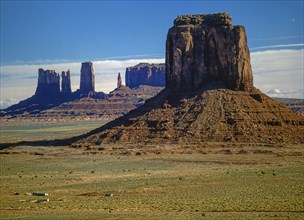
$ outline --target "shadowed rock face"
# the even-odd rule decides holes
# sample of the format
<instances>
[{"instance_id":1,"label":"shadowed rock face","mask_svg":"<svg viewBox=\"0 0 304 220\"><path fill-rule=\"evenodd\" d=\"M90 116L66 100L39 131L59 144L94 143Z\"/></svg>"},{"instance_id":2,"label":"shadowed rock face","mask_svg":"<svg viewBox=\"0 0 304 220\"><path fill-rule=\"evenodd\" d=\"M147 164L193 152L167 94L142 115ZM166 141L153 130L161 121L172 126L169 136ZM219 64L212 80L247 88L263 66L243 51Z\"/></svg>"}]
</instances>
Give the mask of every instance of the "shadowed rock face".
<instances>
[{"instance_id":1,"label":"shadowed rock face","mask_svg":"<svg viewBox=\"0 0 304 220\"><path fill-rule=\"evenodd\" d=\"M49 99L58 98L60 95L60 77L58 73L57 73L53 70L44 70L40 68L38 71L38 79L37 88L34 96L40 99Z\"/></svg>"},{"instance_id":2,"label":"shadowed rock face","mask_svg":"<svg viewBox=\"0 0 304 220\"><path fill-rule=\"evenodd\" d=\"M253 79L249 51L247 44L245 29L243 26L234 26L230 23L231 19L230 15L226 13L217 13L219 14L186 15L177 17L174 22L174 26L168 30L166 45L166 87L171 89L173 92L196 91L206 84L216 82L220 82L224 85L223 87L234 90L249 91L253 89Z\"/></svg>"},{"instance_id":3,"label":"shadowed rock face","mask_svg":"<svg viewBox=\"0 0 304 220\"><path fill-rule=\"evenodd\" d=\"M164 87L165 85L165 65L163 64L155 64L141 63L137 65L134 65L136 66L126 68L126 85L130 88L134 88L143 85L155 86Z\"/></svg>"},{"instance_id":4,"label":"shadowed rock face","mask_svg":"<svg viewBox=\"0 0 304 220\"><path fill-rule=\"evenodd\" d=\"M64 96L68 96L72 93L71 86L70 74L70 70L69 70L66 72L62 71L61 78L62 76L62 81L61 86L62 84L62 95Z\"/></svg>"},{"instance_id":5,"label":"shadowed rock face","mask_svg":"<svg viewBox=\"0 0 304 220\"><path fill-rule=\"evenodd\" d=\"M122 85L122 81L120 73L118 73L117 84L117 88L120 88Z\"/></svg>"},{"instance_id":6,"label":"shadowed rock face","mask_svg":"<svg viewBox=\"0 0 304 220\"><path fill-rule=\"evenodd\" d=\"M82 64L81 71L80 88L80 92L84 94L87 94L91 92L95 92L95 79L93 67L93 63L91 62L85 62L83 63Z\"/></svg>"}]
</instances>

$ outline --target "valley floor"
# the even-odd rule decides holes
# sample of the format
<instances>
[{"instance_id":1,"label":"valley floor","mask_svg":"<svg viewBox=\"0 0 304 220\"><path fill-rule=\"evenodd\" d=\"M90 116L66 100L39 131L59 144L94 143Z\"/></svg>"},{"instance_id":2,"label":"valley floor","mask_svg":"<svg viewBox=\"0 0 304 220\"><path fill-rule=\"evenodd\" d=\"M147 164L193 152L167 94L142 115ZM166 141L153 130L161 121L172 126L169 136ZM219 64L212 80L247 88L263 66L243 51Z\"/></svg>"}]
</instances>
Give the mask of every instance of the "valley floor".
<instances>
[{"instance_id":1,"label":"valley floor","mask_svg":"<svg viewBox=\"0 0 304 220\"><path fill-rule=\"evenodd\" d=\"M304 219L304 174L303 145L289 146L256 147L252 146L224 146L208 144L197 151L190 150L177 152L161 151L155 153L127 154L111 154L110 150L106 155L90 149L63 147L39 147L21 146L13 148L8 148L0 151L1 170L0 181L1 190L0 205L0 219ZM47 192L48 196L31 196L25 194L33 192ZM157 148L170 148L170 146L158 146Z\"/></svg>"}]
</instances>

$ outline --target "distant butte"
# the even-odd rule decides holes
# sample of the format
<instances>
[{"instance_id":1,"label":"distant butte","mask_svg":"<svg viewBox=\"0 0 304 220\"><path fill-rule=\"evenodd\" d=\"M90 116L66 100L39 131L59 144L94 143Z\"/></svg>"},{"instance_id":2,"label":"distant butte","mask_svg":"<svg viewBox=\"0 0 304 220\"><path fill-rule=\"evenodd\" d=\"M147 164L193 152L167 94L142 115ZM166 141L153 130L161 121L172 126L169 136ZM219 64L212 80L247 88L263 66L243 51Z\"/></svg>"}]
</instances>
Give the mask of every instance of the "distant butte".
<instances>
[{"instance_id":1,"label":"distant butte","mask_svg":"<svg viewBox=\"0 0 304 220\"><path fill-rule=\"evenodd\" d=\"M146 99L155 96L164 88L159 86L147 86L144 78L148 77L149 71L143 71L139 70L132 72L138 76L136 87L130 88L122 85L122 80L119 72L117 82L117 88L108 94L95 91L95 78L93 64L92 62L85 62L81 64L80 84L79 89L72 93L71 86L71 75L70 70L61 72L61 88L60 85L60 75L54 70L45 70L40 68L38 71L38 78L36 91L33 96L14 105L0 112L0 119L9 120L34 120L45 121L53 120L57 121L66 120L81 120L94 119L111 120L121 116L129 112L129 111L142 105ZM164 80L165 76L164 71L164 64L153 64L153 71L162 73L156 76L153 76L155 81L160 80ZM140 64L142 69L149 69L151 64ZM157 79L160 75L161 79Z\"/></svg>"},{"instance_id":2,"label":"distant butte","mask_svg":"<svg viewBox=\"0 0 304 220\"><path fill-rule=\"evenodd\" d=\"M128 67L126 70L126 85L130 88L135 88L140 86L141 85L156 86L161 87L165 87L165 65L163 64L157 64L141 63L132 67Z\"/></svg>"},{"instance_id":3,"label":"distant butte","mask_svg":"<svg viewBox=\"0 0 304 220\"><path fill-rule=\"evenodd\" d=\"M283 105L265 95L253 86L253 77L245 30L244 26L232 26L231 17L228 13L220 13L216 14L190 15L177 16L173 27L169 29L166 44L166 88L155 97L149 100L141 107L132 111L128 114L109 123L100 128L72 140L74 147L93 146L103 144L137 144L144 146L148 144L181 144L181 146L192 144L199 145L206 142L239 143L262 143L266 144L285 143L304 143L304 117L291 111Z\"/></svg>"}]
</instances>

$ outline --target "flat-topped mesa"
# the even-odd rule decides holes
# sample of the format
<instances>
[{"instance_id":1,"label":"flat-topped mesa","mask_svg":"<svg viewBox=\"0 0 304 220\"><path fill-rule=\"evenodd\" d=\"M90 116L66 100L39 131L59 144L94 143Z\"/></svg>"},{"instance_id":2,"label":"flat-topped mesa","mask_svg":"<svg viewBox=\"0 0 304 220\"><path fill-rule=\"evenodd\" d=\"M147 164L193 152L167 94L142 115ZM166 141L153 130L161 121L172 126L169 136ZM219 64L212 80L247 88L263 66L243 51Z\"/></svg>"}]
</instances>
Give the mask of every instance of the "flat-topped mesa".
<instances>
[{"instance_id":1,"label":"flat-topped mesa","mask_svg":"<svg viewBox=\"0 0 304 220\"><path fill-rule=\"evenodd\" d=\"M83 64L82 62L81 70L80 87L80 92L83 94L88 94L91 92L95 92L95 79L93 67L93 63L91 62L84 62Z\"/></svg>"},{"instance_id":2,"label":"flat-topped mesa","mask_svg":"<svg viewBox=\"0 0 304 220\"><path fill-rule=\"evenodd\" d=\"M138 87L141 85L145 85L163 87L165 86L165 64L154 64L144 63L140 63L136 65L135 66L126 68L126 72L125 77L126 84L129 88L133 88Z\"/></svg>"},{"instance_id":3,"label":"flat-topped mesa","mask_svg":"<svg viewBox=\"0 0 304 220\"><path fill-rule=\"evenodd\" d=\"M37 88L35 93L35 97L42 99L58 98L60 95L60 78L59 74L54 71L56 70L45 70L41 68L38 71L38 79Z\"/></svg>"},{"instance_id":4,"label":"flat-topped mesa","mask_svg":"<svg viewBox=\"0 0 304 220\"><path fill-rule=\"evenodd\" d=\"M231 16L226 12L215 14L187 15L179 16L175 19L173 27L169 29L167 36L166 47L166 86L174 92L190 92L198 90L207 85L216 83L219 86L233 90L250 91L254 88L250 57L245 30L244 26L233 26L231 23Z\"/></svg>"},{"instance_id":5,"label":"flat-topped mesa","mask_svg":"<svg viewBox=\"0 0 304 220\"><path fill-rule=\"evenodd\" d=\"M72 93L71 86L70 74L70 70L69 70L65 72L63 71L62 70L61 77L62 78L61 85L61 91L63 96L68 96Z\"/></svg>"}]
</instances>

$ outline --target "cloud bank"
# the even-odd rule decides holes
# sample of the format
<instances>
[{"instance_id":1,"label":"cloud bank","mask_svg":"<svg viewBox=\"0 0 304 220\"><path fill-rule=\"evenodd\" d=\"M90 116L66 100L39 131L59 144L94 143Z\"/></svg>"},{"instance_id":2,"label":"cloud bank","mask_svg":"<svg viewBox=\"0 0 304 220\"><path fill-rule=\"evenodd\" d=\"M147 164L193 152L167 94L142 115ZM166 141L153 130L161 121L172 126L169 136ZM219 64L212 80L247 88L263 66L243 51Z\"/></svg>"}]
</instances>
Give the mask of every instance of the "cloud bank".
<instances>
[{"instance_id":1,"label":"cloud bank","mask_svg":"<svg viewBox=\"0 0 304 220\"><path fill-rule=\"evenodd\" d=\"M280 97L303 98L304 68L303 59L304 61L304 49L286 49L282 50L271 50L251 52L251 58L254 80L254 85L262 91L266 93L274 89L281 91ZM49 64L29 65L22 65L0 66L1 88L1 108L6 107L14 102L20 101L33 95L36 89L38 70L39 68L52 69L59 73L68 69L71 71L72 90L74 91L79 88L80 74L81 63L74 62L68 63ZM116 87L117 72L121 72L123 83L124 81L124 75L126 67L132 66L142 62L153 63L165 63L165 58L157 59L139 59L117 60L111 60L93 61L95 75L96 89L98 91L108 92L112 90ZM273 49L278 47L269 47ZM268 95L275 95L270 93Z\"/></svg>"},{"instance_id":2,"label":"cloud bank","mask_svg":"<svg viewBox=\"0 0 304 220\"><path fill-rule=\"evenodd\" d=\"M303 64L304 56L304 49L299 50L273 50L257 52L252 52L251 57L253 72L254 81L254 85L262 91L266 93L274 89L277 89L285 92L281 94L281 97L298 98L304 98L303 87L304 89L304 62ZM270 92L269 95L273 95ZM284 93L286 94L284 97Z\"/></svg>"}]
</instances>

